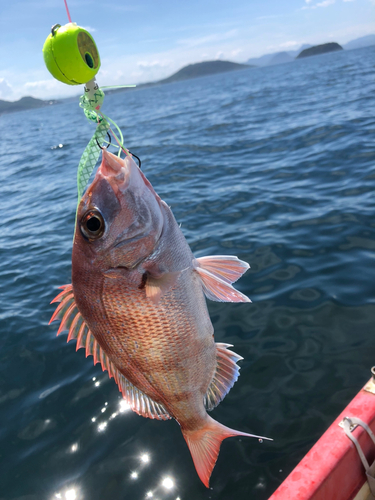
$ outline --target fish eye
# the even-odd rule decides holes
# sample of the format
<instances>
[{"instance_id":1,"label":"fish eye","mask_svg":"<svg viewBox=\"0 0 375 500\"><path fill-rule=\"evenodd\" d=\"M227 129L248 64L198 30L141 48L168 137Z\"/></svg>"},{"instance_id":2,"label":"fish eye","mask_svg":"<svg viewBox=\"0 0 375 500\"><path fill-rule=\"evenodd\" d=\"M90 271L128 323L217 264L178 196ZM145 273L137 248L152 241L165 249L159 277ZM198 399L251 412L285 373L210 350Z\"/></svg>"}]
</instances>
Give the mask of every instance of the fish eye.
<instances>
[{"instance_id":1,"label":"fish eye","mask_svg":"<svg viewBox=\"0 0 375 500\"><path fill-rule=\"evenodd\" d=\"M105 226L104 220L102 214L96 209L91 209L86 212L81 219L80 226L81 232L85 238L90 240L94 240L98 239L104 234Z\"/></svg>"}]
</instances>

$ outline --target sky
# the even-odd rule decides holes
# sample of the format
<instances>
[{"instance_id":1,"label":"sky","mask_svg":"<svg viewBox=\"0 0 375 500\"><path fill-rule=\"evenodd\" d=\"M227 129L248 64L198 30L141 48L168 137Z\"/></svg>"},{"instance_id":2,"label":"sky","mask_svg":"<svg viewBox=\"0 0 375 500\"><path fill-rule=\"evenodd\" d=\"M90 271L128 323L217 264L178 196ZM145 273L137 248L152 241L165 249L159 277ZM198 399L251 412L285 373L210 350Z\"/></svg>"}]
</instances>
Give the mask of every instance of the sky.
<instances>
[{"instance_id":1,"label":"sky","mask_svg":"<svg viewBox=\"0 0 375 500\"><path fill-rule=\"evenodd\" d=\"M216 59L245 62L250 58L273 52L296 49L305 43L313 45L334 41L342 44L359 37L375 33L375 0L164 0L107 0L102 2L90 0L67 0L72 20L89 31L97 44L101 59L101 68L97 76L97 83L102 86L139 83L159 80L169 76L187 64ZM61 98L80 94L82 86L70 86L57 81L48 72L43 62L42 48L53 24L66 24L68 19L63 0L0 0L0 99L13 101L27 95L43 99Z\"/></svg>"}]
</instances>

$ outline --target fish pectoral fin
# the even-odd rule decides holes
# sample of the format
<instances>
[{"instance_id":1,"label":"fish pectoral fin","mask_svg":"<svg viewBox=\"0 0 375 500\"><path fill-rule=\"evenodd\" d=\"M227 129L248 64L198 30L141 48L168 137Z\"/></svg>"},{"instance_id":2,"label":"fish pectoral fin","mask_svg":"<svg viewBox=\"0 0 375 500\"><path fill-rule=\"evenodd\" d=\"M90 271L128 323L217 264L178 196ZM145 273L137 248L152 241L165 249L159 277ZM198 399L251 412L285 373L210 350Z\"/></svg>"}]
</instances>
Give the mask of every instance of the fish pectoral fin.
<instances>
[{"instance_id":1,"label":"fish pectoral fin","mask_svg":"<svg viewBox=\"0 0 375 500\"><path fill-rule=\"evenodd\" d=\"M231 284L235 282L250 268L249 264L235 256L219 255L221 256L206 256L195 259L197 266L202 268L219 278Z\"/></svg>"},{"instance_id":2,"label":"fish pectoral fin","mask_svg":"<svg viewBox=\"0 0 375 500\"><path fill-rule=\"evenodd\" d=\"M151 273L147 272L147 275L145 287L146 295L152 302L156 304L160 301L161 297L167 293L175 284L180 274L180 270L176 272L170 272L164 273L159 276L153 276Z\"/></svg>"},{"instance_id":3,"label":"fish pectoral fin","mask_svg":"<svg viewBox=\"0 0 375 500\"><path fill-rule=\"evenodd\" d=\"M217 361L215 374L210 384L204 397L204 404L206 409L210 411L220 403L228 393L238 379L240 367L237 365L237 361L244 359L234 352L227 349L233 345L221 343L216 343L216 355Z\"/></svg>"},{"instance_id":4,"label":"fish pectoral fin","mask_svg":"<svg viewBox=\"0 0 375 500\"><path fill-rule=\"evenodd\" d=\"M103 274L106 278L113 279L118 279L123 277L121 270L123 268L112 268L103 273Z\"/></svg>"},{"instance_id":5,"label":"fish pectoral fin","mask_svg":"<svg viewBox=\"0 0 375 500\"><path fill-rule=\"evenodd\" d=\"M228 256L219 256L217 257L205 257L193 260L193 265L194 269L199 275L204 292L207 298L214 301L225 302L252 302L249 298L234 288L231 284L235 281L249 268L248 264L234 257Z\"/></svg>"}]
</instances>

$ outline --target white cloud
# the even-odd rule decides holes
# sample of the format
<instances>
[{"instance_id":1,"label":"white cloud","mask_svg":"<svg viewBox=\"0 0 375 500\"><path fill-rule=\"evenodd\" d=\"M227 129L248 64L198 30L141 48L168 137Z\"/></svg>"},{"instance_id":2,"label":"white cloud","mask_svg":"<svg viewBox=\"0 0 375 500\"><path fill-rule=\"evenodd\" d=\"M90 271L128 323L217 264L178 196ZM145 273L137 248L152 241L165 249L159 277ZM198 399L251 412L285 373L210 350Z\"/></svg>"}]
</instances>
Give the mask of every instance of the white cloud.
<instances>
[{"instance_id":1,"label":"white cloud","mask_svg":"<svg viewBox=\"0 0 375 500\"><path fill-rule=\"evenodd\" d=\"M83 85L75 85L73 86L62 83L52 78L49 79L44 79L36 81L30 81L25 83L22 88L17 90L23 95L31 95L38 98L43 99L48 99L61 97L62 95L66 96L64 97L76 95L83 91Z\"/></svg>"},{"instance_id":2,"label":"white cloud","mask_svg":"<svg viewBox=\"0 0 375 500\"><path fill-rule=\"evenodd\" d=\"M301 45L301 42L293 41L288 41L283 43L282 43L278 46L281 48L289 48L299 46Z\"/></svg>"},{"instance_id":3,"label":"white cloud","mask_svg":"<svg viewBox=\"0 0 375 500\"><path fill-rule=\"evenodd\" d=\"M303 39L302 40L296 41L289 41L281 43L277 43L270 45L267 46L265 51L262 53L272 52L276 52L288 50L293 50L298 48L302 45L309 42Z\"/></svg>"},{"instance_id":4,"label":"white cloud","mask_svg":"<svg viewBox=\"0 0 375 500\"><path fill-rule=\"evenodd\" d=\"M126 5L120 4L113 2L115 3L106 3L105 6L108 10L109 11L116 11L129 13L130 12L141 12L142 10L141 6L131 5Z\"/></svg>"},{"instance_id":5,"label":"white cloud","mask_svg":"<svg viewBox=\"0 0 375 500\"><path fill-rule=\"evenodd\" d=\"M237 49L229 50L226 51L222 50L218 50L216 53L215 58L216 60L220 59L226 61L231 60L236 57L243 52L243 50L238 48Z\"/></svg>"},{"instance_id":6,"label":"white cloud","mask_svg":"<svg viewBox=\"0 0 375 500\"><path fill-rule=\"evenodd\" d=\"M242 51L243 53L243 49L239 48L235 49L230 52L230 56L233 57L237 57Z\"/></svg>"},{"instance_id":7,"label":"white cloud","mask_svg":"<svg viewBox=\"0 0 375 500\"><path fill-rule=\"evenodd\" d=\"M302 16L302 10L292 12L293 16L301 16L299 21L292 19L287 23L288 11L281 16L272 15L273 11L268 9L258 14L267 13L271 15L262 17L263 21L257 21L243 26L239 23L229 22L223 27L211 24L193 28L182 25L173 26L170 31L160 31L162 44L158 46L158 36L152 30L146 34L141 43L134 43L129 50L121 50L122 45L112 32L102 33L100 48L102 64L97 77L98 84L104 86L142 83L160 80L168 77L186 65L219 58L239 62L271 52L296 49L303 43L317 45L332 40L342 44L352 39L374 32L374 24L372 18L359 22L355 18L351 24L342 22L341 17L335 17L337 24L331 19L328 32L324 21L311 16ZM3 94L13 92L6 100L14 100L25 95L46 99L73 96L78 96L83 93L83 86L71 86L55 81L45 68L39 55L38 65L21 72L10 64L8 70L3 62L0 75L3 79L0 83L0 100ZM341 7L345 12L344 0L331 1L317 0L299 0L299 7L309 9L307 13L332 14ZM283 23L276 22L278 17L283 17ZM323 9L332 3L336 4L331 8ZM371 0L360 0L370 5ZM313 21L318 24L318 28L314 28ZM334 36L328 39L328 33ZM312 29L307 29L308 22ZM148 44L142 44L147 39Z\"/></svg>"},{"instance_id":8,"label":"white cloud","mask_svg":"<svg viewBox=\"0 0 375 500\"><path fill-rule=\"evenodd\" d=\"M13 93L13 89L12 87L5 78L0 78L0 98L5 99L9 99L9 97L12 97Z\"/></svg>"},{"instance_id":9,"label":"white cloud","mask_svg":"<svg viewBox=\"0 0 375 500\"><path fill-rule=\"evenodd\" d=\"M302 7L302 10L311 9L315 9L319 7L326 7L335 3L337 1L335 0L323 0L323 1L311 6L307 5ZM309 4L313 1L311 0L305 0L306 2L307 3ZM346 1L353 1L351 0L343 0Z\"/></svg>"},{"instance_id":10,"label":"white cloud","mask_svg":"<svg viewBox=\"0 0 375 500\"><path fill-rule=\"evenodd\" d=\"M145 70L155 68L163 68L168 67L170 63L169 61L164 61L155 60L151 61L141 61L137 62L137 66L141 69Z\"/></svg>"},{"instance_id":11,"label":"white cloud","mask_svg":"<svg viewBox=\"0 0 375 500\"><path fill-rule=\"evenodd\" d=\"M335 0L325 0L321 2L316 4L316 7L326 7L335 3Z\"/></svg>"},{"instance_id":12,"label":"white cloud","mask_svg":"<svg viewBox=\"0 0 375 500\"><path fill-rule=\"evenodd\" d=\"M237 30L231 30L226 32L213 34L202 37L193 37L185 39L178 40L178 44L188 47L194 47L208 44L218 42L232 38L237 34Z\"/></svg>"},{"instance_id":13,"label":"white cloud","mask_svg":"<svg viewBox=\"0 0 375 500\"><path fill-rule=\"evenodd\" d=\"M97 30L95 28L88 26L79 26L84 29L90 33L96 32Z\"/></svg>"},{"instance_id":14,"label":"white cloud","mask_svg":"<svg viewBox=\"0 0 375 500\"><path fill-rule=\"evenodd\" d=\"M264 15L266 16L262 16L256 17L256 21L257 20L275 19L282 16L276 15ZM311 0L305 0L308 1L313 1Z\"/></svg>"},{"instance_id":15,"label":"white cloud","mask_svg":"<svg viewBox=\"0 0 375 500\"><path fill-rule=\"evenodd\" d=\"M42 80L31 82L26 82L24 85L24 86L29 89L38 88L44 87L42 88L50 88L54 86L55 86L55 80L51 79L47 79L49 80Z\"/></svg>"}]
</instances>

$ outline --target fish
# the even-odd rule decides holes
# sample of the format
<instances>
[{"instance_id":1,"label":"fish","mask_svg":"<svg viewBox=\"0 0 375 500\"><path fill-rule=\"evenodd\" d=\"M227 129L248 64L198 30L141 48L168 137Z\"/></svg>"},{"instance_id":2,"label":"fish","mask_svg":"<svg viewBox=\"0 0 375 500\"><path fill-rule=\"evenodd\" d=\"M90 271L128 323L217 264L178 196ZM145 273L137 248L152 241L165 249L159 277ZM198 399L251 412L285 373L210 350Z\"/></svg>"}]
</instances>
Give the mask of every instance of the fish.
<instances>
[{"instance_id":1,"label":"fish","mask_svg":"<svg viewBox=\"0 0 375 500\"><path fill-rule=\"evenodd\" d=\"M50 321L61 319L57 334L68 329L68 342L76 338L76 349L82 348L113 378L127 403L137 414L153 419L165 420L173 418L177 421L190 451L198 476L207 488L223 440L231 436L245 436L264 440L268 438L231 429L214 420L207 414L223 400L238 378L240 368L237 363L243 358L231 350L232 344L215 343L213 327L208 312L206 298L214 301L243 303L251 300L232 286L250 266L234 256L207 256L195 258L170 208L159 196L130 155L122 159L104 149L101 163L91 184L83 195L78 207L72 254L72 283L64 286L52 303L59 303Z\"/></svg>"}]
</instances>

